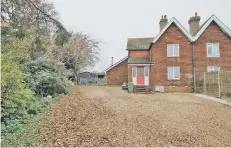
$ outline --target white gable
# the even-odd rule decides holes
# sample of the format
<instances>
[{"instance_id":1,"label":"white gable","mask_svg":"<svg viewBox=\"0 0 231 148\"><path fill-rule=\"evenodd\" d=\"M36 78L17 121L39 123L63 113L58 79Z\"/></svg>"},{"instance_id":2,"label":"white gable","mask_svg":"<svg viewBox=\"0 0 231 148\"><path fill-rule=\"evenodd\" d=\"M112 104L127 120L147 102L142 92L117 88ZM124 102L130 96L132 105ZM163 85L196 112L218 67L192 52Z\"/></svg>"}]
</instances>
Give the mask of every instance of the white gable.
<instances>
[{"instance_id":1,"label":"white gable","mask_svg":"<svg viewBox=\"0 0 231 148\"><path fill-rule=\"evenodd\" d=\"M116 66L121 63L127 59L128 59L128 56L126 56L126 57L122 59L116 63L105 70L105 72L106 72Z\"/></svg>"},{"instance_id":2,"label":"white gable","mask_svg":"<svg viewBox=\"0 0 231 148\"><path fill-rule=\"evenodd\" d=\"M162 35L169 27L172 23L175 23L178 28L182 31L184 35L186 35L188 39L192 42L193 41L192 37L188 31L178 22L176 18L173 17L168 23L154 39L152 42L153 43L155 43Z\"/></svg>"},{"instance_id":3,"label":"white gable","mask_svg":"<svg viewBox=\"0 0 231 148\"><path fill-rule=\"evenodd\" d=\"M172 23L175 23L178 28L182 31L184 35L186 35L191 42L192 42L196 41L211 23L213 21L220 27L222 31L228 35L230 38L231 36L231 30L225 25L214 15L212 15L205 23L195 36L193 36L178 22L176 18L173 17L168 23L161 31L152 42L153 43L157 42L157 41L169 27Z\"/></svg>"},{"instance_id":4,"label":"white gable","mask_svg":"<svg viewBox=\"0 0 231 148\"><path fill-rule=\"evenodd\" d=\"M193 41L196 41L202 34L206 29L212 22L213 21L220 27L222 31L228 35L230 38L231 36L231 30L225 25L214 15L212 15L206 22L198 32L193 38Z\"/></svg>"}]
</instances>

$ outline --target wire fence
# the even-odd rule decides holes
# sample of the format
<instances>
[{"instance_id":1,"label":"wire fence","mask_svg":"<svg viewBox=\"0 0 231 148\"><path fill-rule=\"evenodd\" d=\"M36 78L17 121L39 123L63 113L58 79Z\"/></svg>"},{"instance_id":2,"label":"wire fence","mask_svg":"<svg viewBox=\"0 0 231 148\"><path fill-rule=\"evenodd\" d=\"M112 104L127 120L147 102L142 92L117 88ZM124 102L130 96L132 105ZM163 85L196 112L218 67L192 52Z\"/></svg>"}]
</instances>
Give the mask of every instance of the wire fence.
<instances>
[{"instance_id":1,"label":"wire fence","mask_svg":"<svg viewBox=\"0 0 231 148\"><path fill-rule=\"evenodd\" d=\"M231 98L231 71L226 71L228 72L208 72L200 73L196 74L196 92L199 93L205 94L211 96L222 98Z\"/></svg>"}]
</instances>

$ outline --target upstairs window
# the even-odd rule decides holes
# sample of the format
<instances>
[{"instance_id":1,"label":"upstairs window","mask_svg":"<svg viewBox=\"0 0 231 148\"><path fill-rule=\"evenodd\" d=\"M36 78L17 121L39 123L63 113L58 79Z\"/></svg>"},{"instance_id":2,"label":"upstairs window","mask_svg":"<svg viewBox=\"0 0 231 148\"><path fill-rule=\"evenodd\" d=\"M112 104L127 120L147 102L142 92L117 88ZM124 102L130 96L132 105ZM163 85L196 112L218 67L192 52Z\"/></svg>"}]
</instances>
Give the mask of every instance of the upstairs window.
<instances>
[{"instance_id":1,"label":"upstairs window","mask_svg":"<svg viewBox=\"0 0 231 148\"><path fill-rule=\"evenodd\" d=\"M168 44L167 47L167 57L179 57L179 44Z\"/></svg>"},{"instance_id":2,"label":"upstairs window","mask_svg":"<svg viewBox=\"0 0 231 148\"><path fill-rule=\"evenodd\" d=\"M180 80L180 67L168 67L168 80Z\"/></svg>"},{"instance_id":3,"label":"upstairs window","mask_svg":"<svg viewBox=\"0 0 231 148\"><path fill-rule=\"evenodd\" d=\"M208 43L206 44L207 48L207 57L220 57L220 54L219 43Z\"/></svg>"},{"instance_id":4,"label":"upstairs window","mask_svg":"<svg viewBox=\"0 0 231 148\"><path fill-rule=\"evenodd\" d=\"M220 71L220 67L218 66L208 66L207 69L208 72L216 72Z\"/></svg>"}]
</instances>

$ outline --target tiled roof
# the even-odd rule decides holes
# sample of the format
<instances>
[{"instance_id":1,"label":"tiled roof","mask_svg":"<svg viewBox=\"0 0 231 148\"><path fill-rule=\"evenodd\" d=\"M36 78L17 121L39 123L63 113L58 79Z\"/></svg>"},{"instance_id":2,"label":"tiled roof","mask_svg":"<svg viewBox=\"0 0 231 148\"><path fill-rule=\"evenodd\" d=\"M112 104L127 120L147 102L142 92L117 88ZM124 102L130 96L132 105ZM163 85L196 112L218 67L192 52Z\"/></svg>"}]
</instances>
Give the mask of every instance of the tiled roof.
<instances>
[{"instance_id":1,"label":"tiled roof","mask_svg":"<svg viewBox=\"0 0 231 148\"><path fill-rule=\"evenodd\" d=\"M151 37L147 38L128 38L127 43L127 48L125 49L130 50L148 50L152 41L154 40L154 37Z\"/></svg>"},{"instance_id":2,"label":"tiled roof","mask_svg":"<svg viewBox=\"0 0 231 148\"><path fill-rule=\"evenodd\" d=\"M149 57L145 58L129 58L128 60L128 64L148 64L152 63L152 62Z\"/></svg>"}]
</instances>

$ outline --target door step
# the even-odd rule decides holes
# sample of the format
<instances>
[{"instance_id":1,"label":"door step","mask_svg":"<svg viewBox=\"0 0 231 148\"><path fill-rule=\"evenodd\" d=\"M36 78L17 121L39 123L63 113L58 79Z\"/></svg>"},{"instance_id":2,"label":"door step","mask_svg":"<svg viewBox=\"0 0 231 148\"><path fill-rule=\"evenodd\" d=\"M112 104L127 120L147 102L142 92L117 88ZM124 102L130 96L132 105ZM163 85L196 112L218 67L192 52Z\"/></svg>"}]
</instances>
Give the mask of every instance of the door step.
<instances>
[{"instance_id":1,"label":"door step","mask_svg":"<svg viewBox=\"0 0 231 148\"><path fill-rule=\"evenodd\" d=\"M148 93L152 93L152 87L149 85L135 85L134 88L134 93L138 93L143 94Z\"/></svg>"}]
</instances>

